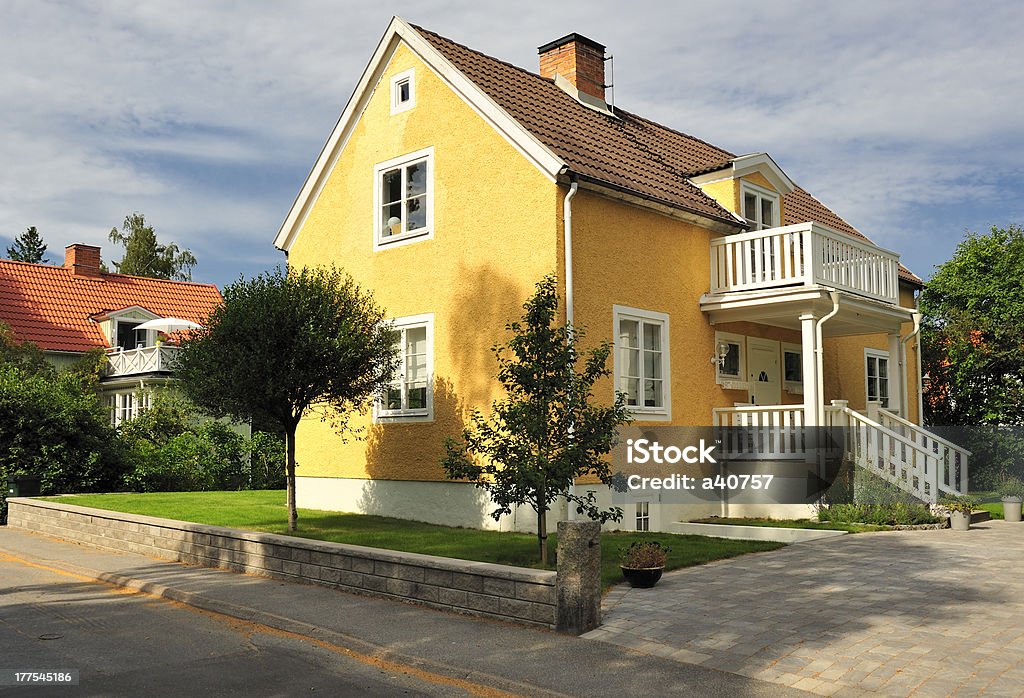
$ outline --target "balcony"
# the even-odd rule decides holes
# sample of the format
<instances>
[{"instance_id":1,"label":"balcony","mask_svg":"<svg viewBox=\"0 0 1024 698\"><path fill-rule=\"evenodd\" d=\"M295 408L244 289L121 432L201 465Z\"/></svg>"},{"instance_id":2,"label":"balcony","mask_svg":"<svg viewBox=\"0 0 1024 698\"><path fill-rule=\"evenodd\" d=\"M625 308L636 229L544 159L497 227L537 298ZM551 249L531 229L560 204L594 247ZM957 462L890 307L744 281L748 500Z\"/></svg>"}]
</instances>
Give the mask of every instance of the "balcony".
<instances>
[{"instance_id":1,"label":"balcony","mask_svg":"<svg viewBox=\"0 0 1024 698\"><path fill-rule=\"evenodd\" d=\"M711 295L800 287L828 287L893 305L898 304L898 255L860 239L811 222L716 238L711 241Z\"/></svg>"},{"instance_id":2,"label":"balcony","mask_svg":"<svg viewBox=\"0 0 1024 698\"><path fill-rule=\"evenodd\" d=\"M119 348L110 349L107 353L108 364L104 372L104 377L115 377L164 372L172 372L180 348L175 346L161 345L142 347L130 350L123 350Z\"/></svg>"}]
</instances>

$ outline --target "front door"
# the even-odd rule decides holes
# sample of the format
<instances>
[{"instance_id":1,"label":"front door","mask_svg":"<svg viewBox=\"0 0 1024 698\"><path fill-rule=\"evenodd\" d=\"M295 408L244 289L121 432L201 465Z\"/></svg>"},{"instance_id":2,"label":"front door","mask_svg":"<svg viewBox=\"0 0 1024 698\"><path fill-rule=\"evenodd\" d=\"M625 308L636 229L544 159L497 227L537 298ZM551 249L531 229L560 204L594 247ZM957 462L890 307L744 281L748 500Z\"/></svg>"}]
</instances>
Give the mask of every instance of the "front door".
<instances>
[{"instance_id":1,"label":"front door","mask_svg":"<svg viewBox=\"0 0 1024 698\"><path fill-rule=\"evenodd\" d=\"M781 405L780 345L778 341L751 337L747 337L747 365L750 399L751 403L757 405Z\"/></svg>"}]
</instances>

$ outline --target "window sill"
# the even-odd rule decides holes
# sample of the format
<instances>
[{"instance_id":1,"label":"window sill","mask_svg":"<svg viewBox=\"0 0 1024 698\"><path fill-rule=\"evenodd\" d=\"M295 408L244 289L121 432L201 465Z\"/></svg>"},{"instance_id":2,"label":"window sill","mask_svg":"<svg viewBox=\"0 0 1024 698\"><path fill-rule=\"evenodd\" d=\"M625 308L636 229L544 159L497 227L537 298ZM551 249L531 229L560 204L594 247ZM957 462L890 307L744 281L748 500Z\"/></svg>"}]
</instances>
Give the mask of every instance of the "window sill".
<instances>
[{"instance_id":1,"label":"window sill","mask_svg":"<svg viewBox=\"0 0 1024 698\"><path fill-rule=\"evenodd\" d=\"M665 410L647 410L626 406L631 418L636 421L671 421L671 416L669 412Z\"/></svg>"},{"instance_id":2,"label":"window sill","mask_svg":"<svg viewBox=\"0 0 1024 698\"><path fill-rule=\"evenodd\" d=\"M803 394L803 387L802 383L790 382L784 382L784 389L788 392L792 394Z\"/></svg>"},{"instance_id":3,"label":"window sill","mask_svg":"<svg viewBox=\"0 0 1024 698\"><path fill-rule=\"evenodd\" d=\"M386 238L380 238L375 241L374 247L375 251L396 247L422 240L433 238L432 231L428 229L411 233L407 233L395 236L390 236Z\"/></svg>"},{"instance_id":4,"label":"window sill","mask_svg":"<svg viewBox=\"0 0 1024 698\"><path fill-rule=\"evenodd\" d=\"M374 423L384 424L391 423L406 423L429 422L433 422L433 416L430 411L418 410L419 411L399 412L392 412L375 414L373 419Z\"/></svg>"},{"instance_id":5,"label":"window sill","mask_svg":"<svg viewBox=\"0 0 1024 698\"><path fill-rule=\"evenodd\" d=\"M731 390L749 390L750 386L749 382L736 379L720 379L718 382L722 389Z\"/></svg>"}]
</instances>

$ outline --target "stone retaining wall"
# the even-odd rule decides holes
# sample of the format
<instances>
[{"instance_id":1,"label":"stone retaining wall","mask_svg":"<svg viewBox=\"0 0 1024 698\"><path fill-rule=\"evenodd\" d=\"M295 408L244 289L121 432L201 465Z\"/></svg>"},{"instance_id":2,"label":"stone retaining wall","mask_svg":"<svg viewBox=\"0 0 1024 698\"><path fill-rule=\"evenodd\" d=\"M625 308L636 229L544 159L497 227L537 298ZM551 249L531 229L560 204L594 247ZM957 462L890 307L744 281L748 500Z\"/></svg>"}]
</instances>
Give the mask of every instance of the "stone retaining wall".
<instances>
[{"instance_id":1,"label":"stone retaining wall","mask_svg":"<svg viewBox=\"0 0 1024 698\"><path fill-rule=\"evenodd\" d=\"M115 551L136 553L173 561L337 588L344 591L396 598L438 608L554 629L557 619L556 572L461 560L218 527L23 498L10 498L8 525Z\"/></svg>"}]
</instances>

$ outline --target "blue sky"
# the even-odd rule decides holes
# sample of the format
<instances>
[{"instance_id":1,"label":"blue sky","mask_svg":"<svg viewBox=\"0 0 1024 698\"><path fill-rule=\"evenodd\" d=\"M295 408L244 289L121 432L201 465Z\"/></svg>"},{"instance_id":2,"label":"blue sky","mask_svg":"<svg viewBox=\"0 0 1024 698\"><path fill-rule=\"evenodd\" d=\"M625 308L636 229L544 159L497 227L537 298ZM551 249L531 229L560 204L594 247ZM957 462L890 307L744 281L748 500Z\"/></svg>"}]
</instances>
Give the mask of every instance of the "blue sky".
<instances>
[{"instance_id":1,"label":"blue sky","mask_svg":"<svg viewBox=\"0 0 1024 698\"><path fill-rule=\"evenodd\" d=\"M738 153L766 151L798 182L925 278L950 255L965 231L1024 222L1024 81L1018 56L1024 33L1024 7L1010 0L973 6L958 2L775 2L545 3L526 8L516 3L433 1L383 3L347 2L7 2L0 8L0 245L35 224L59 264L64 246L75 241L103 245L105 259L118 258L105 234L132 211L143 211L162 239L191 249L200 261L193 278L221 285L282 261L271 241L393 13L516 65L536 69L536 46L575 30L607 45L615 58L616 101L621 106Z\"/></svg>"}]
</instances>

